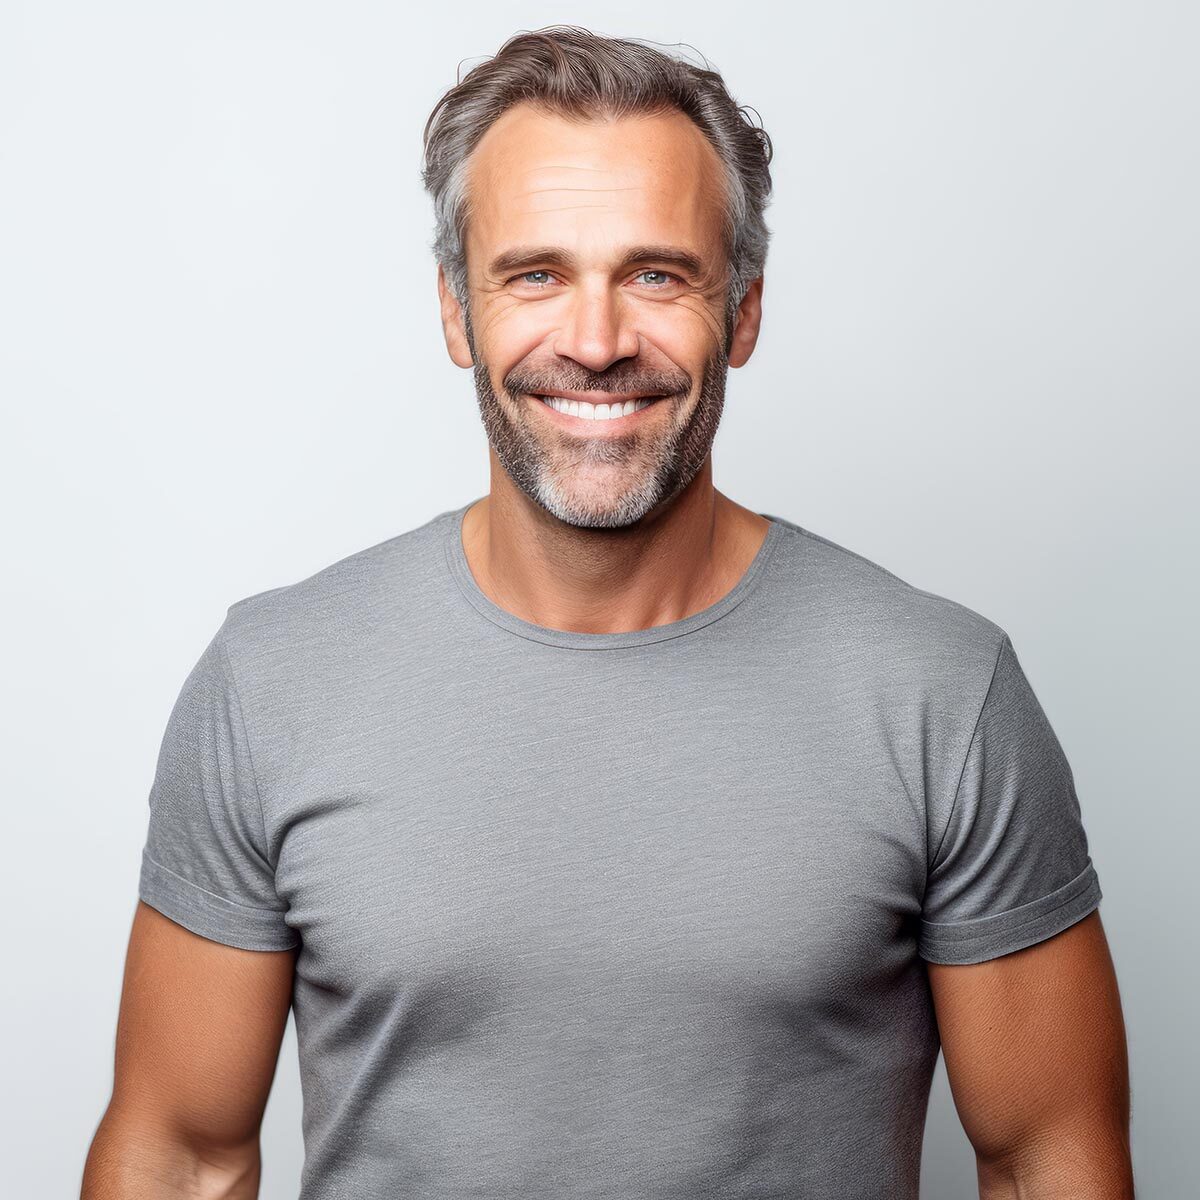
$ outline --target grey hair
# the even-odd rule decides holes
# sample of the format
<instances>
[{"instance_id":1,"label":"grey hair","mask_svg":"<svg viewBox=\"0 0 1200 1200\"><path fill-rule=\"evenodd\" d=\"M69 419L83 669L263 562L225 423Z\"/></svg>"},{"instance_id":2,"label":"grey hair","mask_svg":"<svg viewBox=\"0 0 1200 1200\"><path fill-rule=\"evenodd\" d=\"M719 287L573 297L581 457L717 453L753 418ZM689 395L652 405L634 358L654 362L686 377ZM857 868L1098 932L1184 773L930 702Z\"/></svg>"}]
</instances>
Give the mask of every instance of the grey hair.
<instances>
[{"instance_id":1,"label":"grey hair","mask_svg":"<svg viewBox=\"0 0 1200 1200\"><path fill-rule=\"evenodd\" d=\"M437 230L429 247L444 270L450 290L470 314L465 238L470 206L466 185L469 157L491 124L512 106L524 102L569 119L647 115L676 108L689 117L708 138L726 169L723 238L729 272L725 312L727 331L750 283L763 274L770 234L763 215L770 198L772 143L766 131L745 115L755 110L737 105L720 76L705 59L702 67L654 48L643 40L607 38L577 26L555 25L510 36L497 53L472 69L441 97L425 124L422 180L433 201Z\"/></svg>"}]
</instances>

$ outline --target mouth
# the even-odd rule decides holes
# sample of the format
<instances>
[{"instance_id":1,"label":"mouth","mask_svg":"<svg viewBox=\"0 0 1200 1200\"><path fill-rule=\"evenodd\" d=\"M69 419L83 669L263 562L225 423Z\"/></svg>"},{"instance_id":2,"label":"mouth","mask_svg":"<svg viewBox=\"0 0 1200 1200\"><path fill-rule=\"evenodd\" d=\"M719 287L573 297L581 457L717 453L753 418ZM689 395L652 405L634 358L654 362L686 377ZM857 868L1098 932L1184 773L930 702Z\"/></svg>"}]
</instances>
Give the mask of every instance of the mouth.
<instances>
[{"instance_id":1,"label":"mouth","mask_svg":"<svg viewBox=\"0 0 1200 1200\"><path fill-rule=\"evenodd\" d=\"M631 397L595 392L590 392L591 400L584 400L580 394L525 394L558 421L576 427L590 427L593 432L612 427L626 428L641 418L645 412L667 397L660 395L647 395Z\"/></svg>"}]
</instances>

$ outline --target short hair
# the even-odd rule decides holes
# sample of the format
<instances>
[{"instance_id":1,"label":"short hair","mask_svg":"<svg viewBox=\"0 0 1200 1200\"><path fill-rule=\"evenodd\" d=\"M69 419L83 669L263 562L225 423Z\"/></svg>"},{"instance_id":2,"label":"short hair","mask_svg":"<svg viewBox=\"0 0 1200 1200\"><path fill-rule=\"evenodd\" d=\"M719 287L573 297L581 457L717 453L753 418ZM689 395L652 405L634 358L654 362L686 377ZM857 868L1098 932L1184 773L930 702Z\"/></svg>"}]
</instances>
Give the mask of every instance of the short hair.
<instances>
[{"instance_id":1,"label":"short hair","mask_svg":"<svg viewBox=\"0 0 1200 1200\"><path fill-rule=\"evenodd\" d=\"M424 127L422 180L433 201L437 228L429 247L444 270L450 290L466 309L469 297L465 239L469 210L466 182L469 157L491 124L511 107L523 102L570 119L617 118L679 109L702 130L725 166L725 208L722 235L729 270L726 317L728 327L750 283L763 273L770 234L763 215L770 198L772 143L766 131L747 117L754 109L738 105L711 64L700 66L658 50L643 40L604 37L578 26L556 25L511 36L495 55L478 64L437 102Z\"/></svg>"}]
</instances>

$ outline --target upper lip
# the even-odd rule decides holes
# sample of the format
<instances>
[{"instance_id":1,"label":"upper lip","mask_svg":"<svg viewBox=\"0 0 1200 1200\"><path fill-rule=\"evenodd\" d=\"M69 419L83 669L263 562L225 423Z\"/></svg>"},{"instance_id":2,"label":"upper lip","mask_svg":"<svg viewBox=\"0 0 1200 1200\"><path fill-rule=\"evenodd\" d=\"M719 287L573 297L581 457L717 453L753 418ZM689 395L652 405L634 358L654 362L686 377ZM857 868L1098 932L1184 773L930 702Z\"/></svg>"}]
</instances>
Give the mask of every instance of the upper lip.
<instances>
[{"instance_id":1,"label":"upper lip","mask_svg":"<svg viewBox=\"0 0 1200 1200\"><path fill-rule=\"evenodd\" d=\"M535 395L542 396L550 396L581 401L593 404L601 404L634 400L646 398L660 398L662 393L617 394L594 391L580 392L561 390L548 390Z\"/></svg>"}]
</instances>

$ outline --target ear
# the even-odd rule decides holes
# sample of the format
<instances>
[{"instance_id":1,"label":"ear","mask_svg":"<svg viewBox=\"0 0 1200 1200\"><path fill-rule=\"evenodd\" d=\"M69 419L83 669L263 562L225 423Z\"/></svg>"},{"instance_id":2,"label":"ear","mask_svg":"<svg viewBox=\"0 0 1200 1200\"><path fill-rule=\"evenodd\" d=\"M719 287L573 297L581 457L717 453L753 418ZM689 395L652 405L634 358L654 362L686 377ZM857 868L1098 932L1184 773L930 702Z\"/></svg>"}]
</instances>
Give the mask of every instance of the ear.
<instances>
[{"instance_id":1,"label":"ear","mask_svg":"<svg viewBox=\"0 0 1200 1200\"><path fill-rule=\"evenodd\" d=\"M449 354L453 362L460 367L467 368L474 365L474 360L466 334L461 305L451 291L446 280L442 264L438 263L437 272L437 283L444 336Z\"/></svg>"},{"instance_id":2,"label":"ear","mask_svg":"<svg viewBox=\"0 0 1200 1200\"><path fill-rule=\"evenodd\" d=\"M748 361L756 345L761 324L763 277L760 276L751 282L739 306L728 359L729 367L740 367Z\"/></svg>"}]
</instances>

